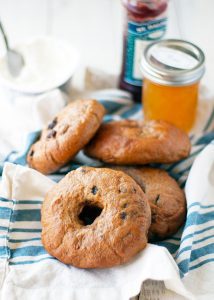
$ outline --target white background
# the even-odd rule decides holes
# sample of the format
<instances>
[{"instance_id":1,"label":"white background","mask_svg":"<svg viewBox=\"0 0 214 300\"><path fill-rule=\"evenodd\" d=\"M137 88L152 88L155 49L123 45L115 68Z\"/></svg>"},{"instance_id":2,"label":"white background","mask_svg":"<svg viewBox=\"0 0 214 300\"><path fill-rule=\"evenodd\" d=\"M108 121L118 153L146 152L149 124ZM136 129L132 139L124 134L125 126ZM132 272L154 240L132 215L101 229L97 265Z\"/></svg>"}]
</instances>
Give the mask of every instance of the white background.
<instances>
[{"instance_id":1,"label":"white background","mask_svg":"<svg viewBox=\"0 0 214 300\"><path fill-rule=\"evenodd\" d=\"M56 36L71 41L78 49L81 55L81 64L97 68L111 74L117 74L120 72L122 41L123 13L121 0L0 0L0 17L9 36L12 45L20 41L33 36L46 34ZM196 43L205 51L207 58L207 71L205 79L212 89L213 84L214 62L214 0L170 0L169 19L169 24L167 36L186 39ZM4 48L0 37L0 53Z\"/></svg>"}]
</instances>

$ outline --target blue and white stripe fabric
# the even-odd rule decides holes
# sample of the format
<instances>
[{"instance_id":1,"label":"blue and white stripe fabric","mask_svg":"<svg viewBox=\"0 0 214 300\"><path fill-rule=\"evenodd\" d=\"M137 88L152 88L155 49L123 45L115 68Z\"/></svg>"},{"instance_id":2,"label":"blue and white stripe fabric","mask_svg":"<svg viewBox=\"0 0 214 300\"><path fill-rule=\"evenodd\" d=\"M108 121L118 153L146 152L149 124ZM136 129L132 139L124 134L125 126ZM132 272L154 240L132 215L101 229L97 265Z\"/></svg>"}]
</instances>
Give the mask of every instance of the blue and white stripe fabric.
<instances>
[{"instance_id":1,"label":"blue and white stripe fabric","mask_svg":"<svg viewBox=\"0 0 214 300\"><path fill-rule=\"evenodd\" d=\"M166 280L172 291L191 299L190 294L185 288L180 279L176 264L169 253L166 248L150 245L128 264L118 267L108 269L96 270L86 270L64 265L47 253L42 245L40 237L41 233L40 214L41 204L45 194L55 183L45 176L34 170L14 164L6 163L4 169L2 180L2 185L0 203L2 207L1 224L1 247L0 270L0 300L35 299L60 299L92 300L96 299L107 300L128 300L133 296L139 293L141 285L149 276L152 279ZM152 268L154 263L157 268ZM162 269L164 263L164 273Z\"/></svg>"},{"instance_id":2,"label":"blue and white stripe fabric","mask_svg":"<svg viewBox=\"0 0 214 300\"><path fill-rule=\"evenodd\" d=\"M181 278L185 282L185 278L191 274L194 270L201 270L205 266L214 270L214 156L214 108L209 111L209 115L204 123L203 128L199 133L191 135L192 149L190 156L184 160L174 164L168 165L155 165L168 171L179 183L182 188L186 187L186 193L188 205L188 212L185 226L179 230L179 232L169 239L156 244L167 248L174 258L179 268ZM7 270L7 263L9 268L16 267L36 265L48 261L57 261L45 251L41 243L41 235L40 210L44 193L50 186L54 184L50 179L57 181L64 176L67 172L84 164L95 166L100 164L99 162L86 158L82 153L76 157L75 161L60 170L49 178L45 177L41 196L35 173L32 169L32 179L27 171L27 178L23 179L24 176L16 178L15 187L15 197L4 193L4 188L9 186L12 183L6 181L6 175L2 183L2 190L0 194L0 270ZM105 107L108 112L104 120L106 122L127 118L137 119L142 118L142 106L138 104L133 104L127 95L119 92L110 93L99 92L95 96ZM20 152L10 152L2 163L2 168L5 162L10 162L24 166L26 163L26 154L31 144L38 138L39 131L28 133L25 148ZM187 282L186 284L193 294L191 284ZM194 159L199 155L192 169L191 169ZM187 176L189 172L191 168L190 175L186 185ZM11 167L7 167L7 172L10 172ZM36 197L32 196L34 189ZM24 197L18 195L22 195L25 188Z\"/></svg>"},{"instance_id":3,"label":"blue and white stripe fabric","mask_svg":"<svg viewBox=\"0 0 214 300\"><path fill-rule=\"evenodd\" d=\"M11 200L0 197L0 207L1 205L0 214L1 221L0 232L0 258L8 258L9 265L30 264L34 262L37 262L50 257L43 248L41 244L41 222L40 224L41 216L40 211L42 200Z\"/></svg>"}]
</instances>

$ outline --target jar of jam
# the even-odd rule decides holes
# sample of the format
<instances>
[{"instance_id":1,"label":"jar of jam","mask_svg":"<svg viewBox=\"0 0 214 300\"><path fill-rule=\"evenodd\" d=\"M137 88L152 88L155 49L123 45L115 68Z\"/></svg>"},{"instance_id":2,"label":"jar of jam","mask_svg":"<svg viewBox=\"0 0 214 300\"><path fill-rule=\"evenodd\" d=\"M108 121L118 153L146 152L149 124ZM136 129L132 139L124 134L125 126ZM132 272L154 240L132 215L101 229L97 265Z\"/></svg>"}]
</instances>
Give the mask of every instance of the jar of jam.
<instances>
[{"instance_id":1,"label":"jar of jam","mask_svg":"<svg viewBox=\"0 0 214 300\"><path fill-rule=\"evenodd\" d=\"M124 89L132 93L135 101L139 102L141 101L142 79L142 74L140 68L140 64L142 53L146 46L153 41L160 40L164 35L166 31L166 26L167 20L166 15L168 3L168 0L122 0L125 7L126 15L124 35L123 57L122 70L120 78L120 88Z\"/></svg>"},{"instance_id":2,"label":"jar of jam","mask_svg":"<svg viewBox=\"0 0 214 300\"><path fill-rule=\"evenodd\" d=\"M141 64L144 81L144 87L142 97L144 108L144 115L146 120L155 119L159 119L167 121L188 132L192 127L195 120L198 100L200 79L201 79L205 71L205 58L202 50L195 45L186 41L171 39L169 40L162 40L149 45L144 51L144 53Z\"/></svg>"}]
</instances>

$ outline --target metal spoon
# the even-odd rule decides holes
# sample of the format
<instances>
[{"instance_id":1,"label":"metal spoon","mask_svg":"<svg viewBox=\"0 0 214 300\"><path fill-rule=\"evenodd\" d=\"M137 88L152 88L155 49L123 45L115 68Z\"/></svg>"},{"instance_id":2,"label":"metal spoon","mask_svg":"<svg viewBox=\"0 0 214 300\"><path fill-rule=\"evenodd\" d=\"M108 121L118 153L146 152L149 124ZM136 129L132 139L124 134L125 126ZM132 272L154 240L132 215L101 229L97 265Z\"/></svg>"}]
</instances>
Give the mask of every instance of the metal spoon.
<instances>
[{"instance_id":1,"label":"metal spoon","mask_svg":"<svg viewBox=\"0 0 214 300\"><path fill-rule=\"evenodd\" d=\"M8 40L1 22L0 20L0 29L2 33L7 51L7 61L8 67L10 72L13 77L17 77L21 71L24 65L24 60L22 55L16 51L11 49L9 46Z\"/></svg>"}]
</instances>

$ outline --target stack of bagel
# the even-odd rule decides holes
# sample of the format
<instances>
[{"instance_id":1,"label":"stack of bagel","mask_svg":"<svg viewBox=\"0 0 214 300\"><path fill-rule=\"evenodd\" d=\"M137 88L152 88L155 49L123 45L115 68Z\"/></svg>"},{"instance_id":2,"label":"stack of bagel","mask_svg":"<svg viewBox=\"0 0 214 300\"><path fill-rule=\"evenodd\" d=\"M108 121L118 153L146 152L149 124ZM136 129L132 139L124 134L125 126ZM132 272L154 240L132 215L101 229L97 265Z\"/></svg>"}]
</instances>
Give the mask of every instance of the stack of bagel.
<instances>
[{"instance_id":1,"label":"stack of bagel","mask_svg":"<svg viewBox=\"0 0 214 300\"><path fill-rule=\"evenodd\" d=\"M67 106L44 128L38 141L32 145L28 153L27 159L29 166L45 174L54 172L72 160L82 148L85 154L103 162L103 168L95 168L84 166L69 173L46 194L42 208L42 241L45 248L49 253L64 263L83 268L100 268L111 267L128 262L131 258L146 247L148 241L152 242L165 239L173 235L184 224L186 213L186 202L184 193L174 179L164 170L150 167L152 163L173 163L185 158L189 155L191 147L190 140L185 132L166 122L159 120L146 121L124 120L102 123L105 110L103 106L95 100L76 100Z\"/></svg>"}]
</instances>

